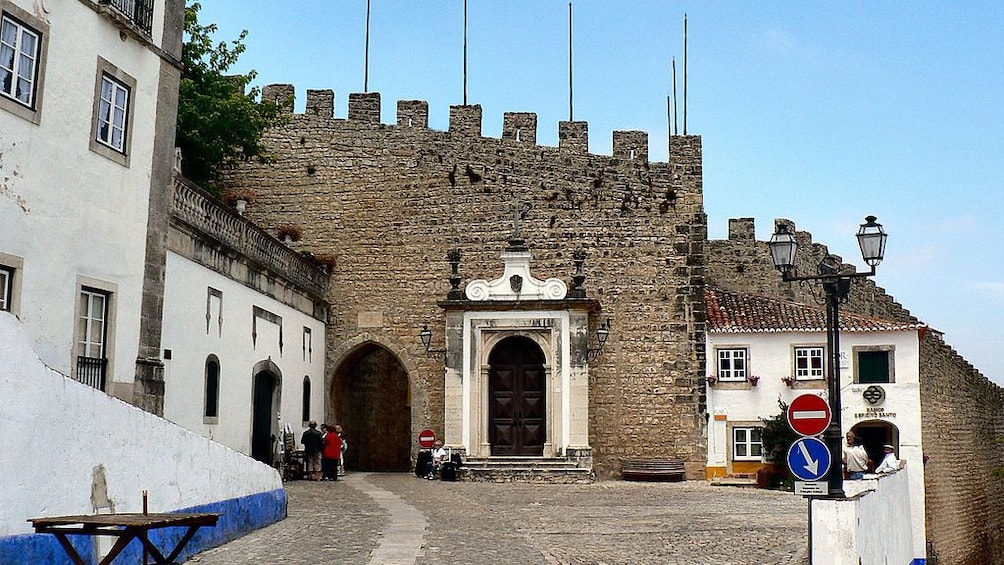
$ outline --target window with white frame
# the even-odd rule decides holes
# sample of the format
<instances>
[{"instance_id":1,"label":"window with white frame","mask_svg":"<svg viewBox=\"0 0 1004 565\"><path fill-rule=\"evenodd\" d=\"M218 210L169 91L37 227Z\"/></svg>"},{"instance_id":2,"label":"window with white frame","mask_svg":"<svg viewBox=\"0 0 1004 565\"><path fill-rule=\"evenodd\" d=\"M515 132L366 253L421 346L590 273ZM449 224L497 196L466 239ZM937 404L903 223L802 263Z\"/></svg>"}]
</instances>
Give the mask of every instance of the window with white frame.
<instances>
[{"instance_id":1,"label":"window with white frame","mask_svg":"<svg viewBox=\"0 0 1004 565\"><path fill-rule=\"evenodd\" d=\"M735 427L733 430L733 460L744 461L761 461L763 456L762 438L761 433L762 429L758 427Z\"/></svg>"},{"instance_id":2,"label":"window with white frame","mask_svg":"<svg viewBox=\"0 0 1004 565\"><path fill-rule=\"evenodd\" d=\"M794 347L795 369L795 376L797 380L811 380L824 378L824 351L823 347L816 346Z\"/></svg>"},{"instance_id":3,"label":"window with white frame","mask_svg":"<svg viewBox=\"0 0 1004 565\"><path fill-rule=\"evenodd\" d=\"M120 152L125 153L126 130L130 96L130 89L126 85L107 74L103 74L101 80L100 97L96 140Z\"/></svg>"},{"instance_id":4,"label":"window with white frame","mask_svg":"<svg viewBox=\"0 0 1004 565\"><path fill-rule=\"evenodd\" d=\"M81 356L93 358L100 358L104 357L107 314L107 294L93 289L83 288L80 295L80 316L78 320L78 352Z\"/></svg>"},{"instance_id":5,"label":"window with white frame","mask_svg":"<svg viewBox=\"0 0 1004 565\"><path fill-rule=\"evenodd\" d=\"M746 380L748 374L747 370L748 350L745 348L722 348L717 350L717 376L720 381L741 381Z\"/></svg>"},{"instance_id":6,"label":"window with white frame","mask_svg":"<svg viewBox=\"0 0 1004 565\"><path fill-rule=\"evenodd\" d=\"M49 30L48 24L31 13L19 7L9 0L0 0L0 109L4 110L36 124L40 123L46 53Z\"/></svg>"},{"instance_id":7,"label":"window with white frame","mask_svg":"<svg viewBox=\"0 0 1004 565\"><path fill-rule=\"evenodd\" d=\"M94 95L93 118L90 149L124 166L129 166L130 144L133 127L132 120L135 111L134 94L137 90L137 84L134 78L99 56L98 61Z\"/></svg>"},{"instance_id":8,"label":"window with white frame","mask_svg":"<svg viewBox=\"0 0 1004 565\"><path fill-rule=\"evenodd\" d=\"M11 311L13 302L13 287L14 269L0 264L0 311Z\"/></svg>"},{"instance_id":9,"label":"window with white frame","mask_svg":"<svg viewBox=\"0 0 1004 565\"><path fill-rule=\"evenodd\" d=\"M0 18L0 93L30 108L33 108L41 43L41 35L5 11Z\"/></svg>"}]
</instances>

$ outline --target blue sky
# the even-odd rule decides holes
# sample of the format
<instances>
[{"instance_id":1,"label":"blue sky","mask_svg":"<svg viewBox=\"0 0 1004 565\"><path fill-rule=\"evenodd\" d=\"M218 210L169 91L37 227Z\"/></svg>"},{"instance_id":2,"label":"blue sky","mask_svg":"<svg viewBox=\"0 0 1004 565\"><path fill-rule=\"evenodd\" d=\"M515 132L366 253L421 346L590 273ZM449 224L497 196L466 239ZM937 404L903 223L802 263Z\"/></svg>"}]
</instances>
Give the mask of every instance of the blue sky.
<instances>
[{"instance_id":1,"label":"blue sky","mask_svg":"<svg viewBox=\"0 0 1004 565\"><path fill-rule=\"evenodd\" d=\"M1004 385L1004 47L1004 2L862 1L741 1L575 0L573 5L574 119L588 121L591 153L609 154L612 130L647 130L652 160L666 161L668 126L666 99L672 92L671 58L676 57L679 128L683 131L683 17L688 14L687 132L703 137L705 202L711 239L726 238L729 217L755 217L758 239L769 239L774 218L787 217L849 262L862 265L853 234L866 215L874 214L890 234L886 258L874 280L917 316L945 335L945 340L993 381ZM468 103L483 105L484 135L499 137L504 111L537 112L539 144L557 145L557 122L568 119L568 0L468 0ZM256 84L291 83L297 86L299 112L307 88L335 89L337 117L345 117L348 93L364 91L366 0L204 0L199 21L219 24L219 40L230 40L248 29L247 50L233 71L257 70ZM463 103L463 0L372 0L368 89L382 94L383 122L393 122L397 99L428 100L431 128L446 130L450 105Z\"/></svg>"}]
</instances>

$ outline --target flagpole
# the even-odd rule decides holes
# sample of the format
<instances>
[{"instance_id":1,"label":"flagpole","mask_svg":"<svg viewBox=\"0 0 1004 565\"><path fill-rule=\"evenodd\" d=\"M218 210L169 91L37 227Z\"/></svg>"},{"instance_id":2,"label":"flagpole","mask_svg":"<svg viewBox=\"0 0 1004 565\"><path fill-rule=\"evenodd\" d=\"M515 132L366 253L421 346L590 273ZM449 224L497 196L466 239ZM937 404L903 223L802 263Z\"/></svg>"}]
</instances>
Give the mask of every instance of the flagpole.
<instances>
[{"instance_id":1,"label":"flagpole","mask_svg":"<svg viewBox=\"0 0 1004 565\"><path fill-rule=\"evenodd\" d=\"M570 0L569 5L568 19L569 23L569 43L568 47L569 59L569 67L568 71L569 79L569 122L574 121L573 112L573 68L572 35L572 3Z\"/></svg>"},{"instance_id":2,"label":"flagpole","mask_svg":"<svg viewBox=\"0 0 1004 565\"><path fill-rule=\"evenodd\" d=\"M683 82L683 87L684 93L683 98L684 104L683 119L683 127L684 135L687 136L687 115L688 105L687 101L688 87L688 81L687 64L688 60L687 55L687 16L685 12L684 23L684 59Z\"/></svg>"},{"instance_id":3,"label":"flagpole","mask_svg":"<svg viewBox=\"0 0 1004 565\"><path fill-rule=\"evenodd\" d=\"M464 36L463 59L463 105L467 106L468 96L468 5L467 0L464 0Z\"/></svg>"},{"instance_id":4,"label":"flagpole","mask_svg":"<svg viewBox=\"0 0 1004 565\"><path fill-rule=\"evenodd\" d=\"M366 26L365 35L365 51L364 74L364 92L368 92L368 69L369 51L370 29L371 0L367 0Z\"/></svg>"},{"instance_id":5,"label":"flagpole","mask_svg":"<svg viewBox=\"0 0 1004 565\"><path fill-rule=\"evenodd\" d=\"M673 90L672 98L673 102L672 112L673 118L672 122L673 128L673 135L679 135L679 126L677 104L677 75L675 63L675 57L672 58Z\"/></svg>"}]
</instances>

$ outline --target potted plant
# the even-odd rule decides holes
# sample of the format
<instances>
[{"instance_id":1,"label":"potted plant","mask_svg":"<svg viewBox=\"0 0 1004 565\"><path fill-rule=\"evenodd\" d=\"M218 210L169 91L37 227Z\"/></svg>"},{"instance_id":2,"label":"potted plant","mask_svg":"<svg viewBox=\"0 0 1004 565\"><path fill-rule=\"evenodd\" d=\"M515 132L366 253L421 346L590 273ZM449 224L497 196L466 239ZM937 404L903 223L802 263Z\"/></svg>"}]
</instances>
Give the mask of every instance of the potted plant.
<instances>
[{"instance_id":1,"label":"potted plant","mask_svg":"<svg viewBox=\"0 0 1004 565\"><path fill-rule=\"evenodd\" d=\"M281 224L276 228L277 232L277 237L285 243L287 244L300 241L302 238L303 230L300 226L293 224Z\"/></svg>"},{"instance_id":2,"label":"potted plant","mask_svg":"<svg viewBox=\"0 0 1004 565\"><path fill-rule=\"evenodd\" d=\"M786 376L781 378L782 381L789 387L793 387L794 384L796 380L796 376Z\"/></svg>"},{"instance_id":3,"label":"potted plant","mask_svg":"<svg viewBox=\"0 0 1004 565\"><path fill-rule=\"evenodd\" d=\"M245 212L247 205L253 201L256 195L253 190L244 188L238 189L228 189L223 191L222 195L224 203L234 207L240 216Z\"/></svg>"},{"instance_id":4,"label":"potted plant","mask_svg":"<svg viewBox=\"0 0 1004 565\"><path fill-rule=\"evenodd\" d=\"M752 386L757 386L758 382L761 378L758 376L752 375L748 375L746 379Z\"/></svg>"},{"instance_id":5,"label":"potted plant","mask_svg":"<svg viewBox=\"0 0 1004 565\"><path fill-rule=\"evenodd\" d=\"M713 374L709 374L705 379L710 386L714 386L718 379L717 375Z\"/></svg>"}]
</instances>

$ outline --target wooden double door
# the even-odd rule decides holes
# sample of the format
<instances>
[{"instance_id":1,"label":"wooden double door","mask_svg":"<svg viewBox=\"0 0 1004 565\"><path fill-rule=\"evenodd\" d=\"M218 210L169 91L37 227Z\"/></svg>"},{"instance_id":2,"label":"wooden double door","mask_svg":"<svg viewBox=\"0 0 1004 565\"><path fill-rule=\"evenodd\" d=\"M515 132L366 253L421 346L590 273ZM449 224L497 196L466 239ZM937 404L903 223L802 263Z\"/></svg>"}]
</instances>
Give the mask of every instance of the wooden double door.
<instances>
[{"instance_id":1,"label":"wooden double door","mask_svg":"<svg viewBox=\"0 0 1004 565\"><path fill-rule=\"evenodd\" d=\"M494 348L489 357L489 415L488 430L492 456L542 456L546 435L546 378L544 354L538 345L529 338L518 336L504 339Z\"/></svg>"}]
</instances>

